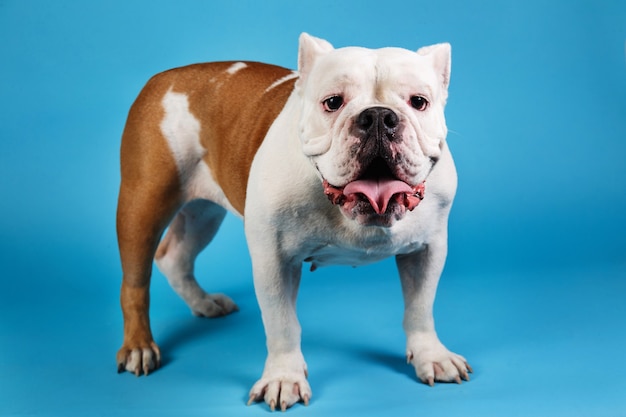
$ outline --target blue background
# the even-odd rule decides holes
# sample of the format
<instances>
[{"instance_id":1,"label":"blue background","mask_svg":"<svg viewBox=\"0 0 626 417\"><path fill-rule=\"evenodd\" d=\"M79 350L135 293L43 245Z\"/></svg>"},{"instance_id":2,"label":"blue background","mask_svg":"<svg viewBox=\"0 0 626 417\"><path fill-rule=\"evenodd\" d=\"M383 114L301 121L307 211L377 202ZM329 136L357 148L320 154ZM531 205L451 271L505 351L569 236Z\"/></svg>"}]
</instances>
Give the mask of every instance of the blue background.
<instances>
[{"instance_id":1,"label":"blue background","mask_svg":"<svg viewBox=\"0 0 626 417\"><path fill-rule=\"evenodd\" d=\"M218 321L194 318L157 272L153 280L152 322L154 334L164 353L164 368L145 379L115 372L115 354L123 339L119 298L120 275L114 221L119 175L119 144L127 110L148 77L165 69L201 61L247 59L295 67L298 35L304 30L338 45L397 46L413 49L444 40L453 45L452 81L448 108L449 140L460 174L459 190L450 222L450 252L434 311L441 339L453 350L466 356L475 369L471 383L430 386L417 383L411 368L404 364L404 336L401 329L402 299L393 261L355 269L336 267L305 273L298 305L314 397L310 407L294 406L290 414L313 416L413 416L626 416L626 59L626 2L620 1L325 1L307 2L285 1L22 1L0 0L0 416L188 416L267 415L266 405L245 406L248 390L261 374L265 353L263 330L252 287L250 264L240 221L230 215L213 245L199 259L200 282L209 290L229 293L242 311Z\"/></svg>"}]
</instances>

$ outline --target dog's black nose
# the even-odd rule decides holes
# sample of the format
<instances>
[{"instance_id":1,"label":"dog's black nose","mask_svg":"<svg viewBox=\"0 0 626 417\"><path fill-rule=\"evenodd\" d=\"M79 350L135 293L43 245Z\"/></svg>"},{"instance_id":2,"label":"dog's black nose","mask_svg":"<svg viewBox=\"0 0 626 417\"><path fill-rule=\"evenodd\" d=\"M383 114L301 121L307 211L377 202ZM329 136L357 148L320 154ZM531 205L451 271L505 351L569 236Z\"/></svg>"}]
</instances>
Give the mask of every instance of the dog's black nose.
<instances>
[{"instance_id":1,"label":"dog's black nose","mask_svg":"<svg viewBox=\"0 0 626 417\"><path fill-rule=\"evenodd\" d=\"M393 140L400 121L396 113L390 109L383 107L371 107L360 113L356 120L356 126L366 137L375 136L379 138L385 138L389 140Z\"/></svg>"}]
</instances>

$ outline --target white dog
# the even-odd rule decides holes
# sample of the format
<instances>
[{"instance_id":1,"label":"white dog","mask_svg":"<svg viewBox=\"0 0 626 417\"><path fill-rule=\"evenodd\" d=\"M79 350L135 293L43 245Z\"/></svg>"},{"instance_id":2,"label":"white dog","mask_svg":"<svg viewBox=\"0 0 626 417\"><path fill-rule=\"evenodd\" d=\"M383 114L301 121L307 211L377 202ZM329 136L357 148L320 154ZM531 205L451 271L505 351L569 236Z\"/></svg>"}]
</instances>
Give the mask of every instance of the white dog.
<instances>
[{"instance_id":1,"label":"white dog","mask_svg":"<svg viewBox=\"0 0 626 417\"><path fill-rule=\"evenodd\" d=\"M436 288L446 259L448 214L456 191L456 171L446 141L447 130L444 116L450 73L450 45L433 45L414 52L397 48L369 49L353 47L334 49L328 42L303 34L300 39L298 72L255 62L225 62L193 65L164 72L150 79L130 110L121 148L122 179L118 209L118 237L123 270L121 299L124 316L124 343L117 356L118 369L147 374L160 365L160 352L151 335L148 312L150 275L153 257L173 287L197 315L212 317L225 315L237 309L231 299L221 294L208 294L198 286L193 273L195 256L210 242L228 210L245 218L245 230L253 266L254 283L266 333L268 354L263 375L250 392L250 402L264 400L272 408L285 409L300 401L308 403L312 394L307 379L307 367L300 348L301 329L294 309L303 263L310 263L312 268L332 264L363 265L395 255L402 284L405 305L404 326L407 337L407 358L423 382L468 380L469 366L464 358L448 350L437 338L432 314ZM160 242L162 234L169 224L169 232Z\"/></svg>"}]
</instances>

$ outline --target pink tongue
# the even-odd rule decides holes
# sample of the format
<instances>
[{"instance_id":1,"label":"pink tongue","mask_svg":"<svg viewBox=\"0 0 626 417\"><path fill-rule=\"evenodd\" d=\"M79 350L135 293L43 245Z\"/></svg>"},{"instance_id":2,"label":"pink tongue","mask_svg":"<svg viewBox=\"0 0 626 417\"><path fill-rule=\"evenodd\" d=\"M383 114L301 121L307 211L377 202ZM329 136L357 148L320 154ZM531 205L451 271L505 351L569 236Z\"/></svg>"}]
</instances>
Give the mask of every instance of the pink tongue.
<instances>
[{"instance_id":1,"label":"pink tongue","mask_svg":"<svg viewBox=\"0 0 626 417\"><path fill-rule=\"evenodd\" d=\"M362 194L367 198L377 214L383 214L386 210L389 201L395 194L402 193L413 193L412 188L407 184L399 180L388 178L372 179L357 180L347 184L344 188L343 193L347 196L355 194Z\"/></svg>"}]
</instances>

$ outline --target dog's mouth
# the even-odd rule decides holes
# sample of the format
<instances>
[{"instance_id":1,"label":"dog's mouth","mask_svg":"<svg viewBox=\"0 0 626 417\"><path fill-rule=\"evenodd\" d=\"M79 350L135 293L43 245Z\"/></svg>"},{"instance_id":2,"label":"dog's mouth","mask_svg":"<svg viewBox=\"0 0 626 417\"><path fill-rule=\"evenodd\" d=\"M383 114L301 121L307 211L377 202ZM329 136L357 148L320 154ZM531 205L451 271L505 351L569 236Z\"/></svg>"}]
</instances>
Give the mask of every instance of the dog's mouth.
<instances>
[{"instance_id":1,"label":"dog's mouth","mask_svg":"<svg viewBox=\"0 0 626 417\"><path fill-rule=\"evenodd\" d=\"M411 211L417 207L424 197L425 182L415 185L411 185L395 177L388 165L382 157L373 160L358 178L342 187L333 186L324 179L324 192L332 203L341 206L345 213L354 218L365 215L370 219L373 215L379 217L388 217L392 216L398 218L404 215L405 211Z\"/></svg>"}]
</instances>

